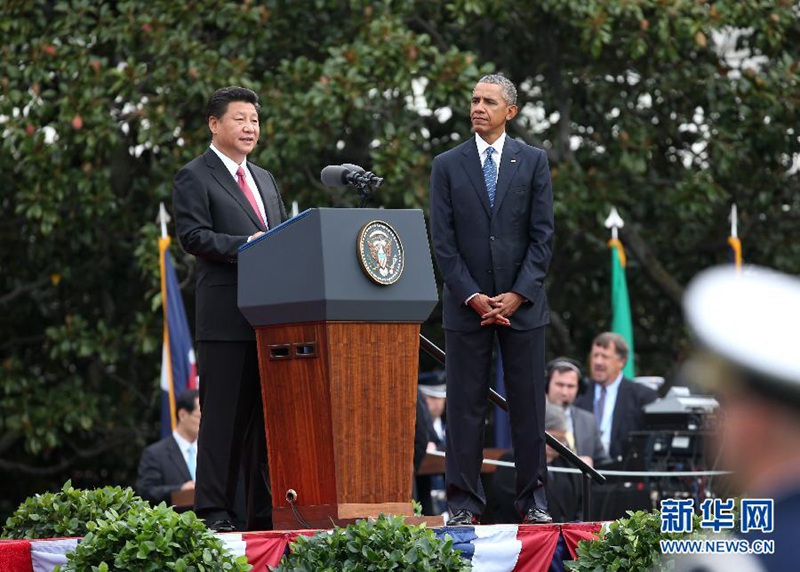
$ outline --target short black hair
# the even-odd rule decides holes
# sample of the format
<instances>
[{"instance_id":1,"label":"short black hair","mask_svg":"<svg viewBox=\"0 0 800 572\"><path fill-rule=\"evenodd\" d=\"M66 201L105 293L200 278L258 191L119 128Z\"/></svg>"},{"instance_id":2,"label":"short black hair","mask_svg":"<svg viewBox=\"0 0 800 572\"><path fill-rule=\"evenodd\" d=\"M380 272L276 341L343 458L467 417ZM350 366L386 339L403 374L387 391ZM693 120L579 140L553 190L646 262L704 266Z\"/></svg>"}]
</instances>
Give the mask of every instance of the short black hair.
<instances>
[{"instance_id":1,"label":"short black hair","mask_svg":"<svg viewBox=\"0 0 800 572\"><path fill-rule=\"evenodd\" d=\"M192 413L196 408L196 402L199 397L199 391L195 389L188 390L185 390L178 395L175 402L175 410L176 418L178 418L180 410L185 410L189 413Z\"/></svg>"},{"instance_id":2,"label":"short black hair","mask_svg":"<svg viewBox=\"0 0 800 572\"><path fill-rule=\"evenodd\" d=\"M206 112L206 118L208 119L212 117L221 118L227 110L229 103L239 101L253 104L257 111L259 111L258 95L250 89L238 86L228 86L216 90L210 97L207 103Z\"/></svg>"},{"instance_id":3,"label":"short black hair","mask_svg":"<svg viewBox=\"0 0 800 572\"><path fill-rule=\"evenodd\" d=\"M579 382L583 375L581 363L574 359L562 356L556 358L547 364L546 369L546 381L548 385L555 372L561 373L572 372L576 373Z\"/></svg>"}]
</instances>

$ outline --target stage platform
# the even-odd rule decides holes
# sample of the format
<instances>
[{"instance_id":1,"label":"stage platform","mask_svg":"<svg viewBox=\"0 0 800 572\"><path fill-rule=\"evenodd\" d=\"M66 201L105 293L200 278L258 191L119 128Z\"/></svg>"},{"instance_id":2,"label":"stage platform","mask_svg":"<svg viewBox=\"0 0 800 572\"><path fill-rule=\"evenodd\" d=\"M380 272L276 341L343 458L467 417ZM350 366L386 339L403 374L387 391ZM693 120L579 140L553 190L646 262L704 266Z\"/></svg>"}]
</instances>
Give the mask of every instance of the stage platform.
<instances>
[{"instance_id":1,"label":"stage platform","mask_svg":"<svg viewBox=\"0 0 800 572\"><path fill-rule=\"evenodd\" d=\"M574 558L576 545L580 540L596 537L601 529L602 523L570 523L546 525L496 525L434 528L438 536L449 534L454 540L455 546L462 551L462 557L470 560L474 571L491 570L495 572L546 572L561 537L569 554ZM74 548L79 539L64 539L36 540L0 540L0 572L50 572L58 564L66 562L65 554ZM311 535L316 531L302 530L218 534L235 555L246 555L255 570L264 570L266 566L276 566L288 549L290 543L300 534Z\"/></svg>"}]
</instances>

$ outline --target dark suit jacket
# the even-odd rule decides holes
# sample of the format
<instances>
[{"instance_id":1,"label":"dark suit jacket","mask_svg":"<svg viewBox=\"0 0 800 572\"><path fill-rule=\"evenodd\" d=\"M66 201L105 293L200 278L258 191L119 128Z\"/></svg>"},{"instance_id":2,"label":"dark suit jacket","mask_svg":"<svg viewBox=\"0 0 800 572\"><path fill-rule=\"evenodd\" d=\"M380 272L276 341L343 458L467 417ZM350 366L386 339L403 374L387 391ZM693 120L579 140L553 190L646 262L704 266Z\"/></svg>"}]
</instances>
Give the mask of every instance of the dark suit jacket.
<instances>
[{"instance_id":1,"label":"dark suit jacket","mask_svg":"<svg viewBox=\"0 0 800 572\"><path fill-rule=\"evenodd\" d=\"M592 457L595 466L604 465L611 462L611 458L601 442L597 420L594 414L578 407L572 406L570 409L573 422L573 432L578 455Z\"/></svg>"},{"instance_id":2,"label":"dark suit jacket","mask_svg":"<svg viewBox=\"0 0 800 572\"><path fill-rule=\"evenodd\" d=\"M614 461L619 460L623 453L623 443L630 432L644 429L644 416L643 407L659 397L655 391L641 384L632 381L624 377L620 383L612 419L611 435L609 450L609 454ZM590 384L589 389L576 399L575 405L589 411L594 411L594 384Z\"/></svg>"},{"instance_id":3,"label":"dark suit jacket","mask_svg":"<svg viewBox=\"0 0 800 572\"><path fill-rule=\"evenodd\" d=\"M136 483L136 493L153 504L157 504L163 501L170 505L172 492L179 490L184 483L192 480L188 467L175 439L171 434L161 440L145 448L141 456Z\"/></svg>"},{"instance_id":4,"label":"dark suit jacket","mask_svg":"<svg viewBox=\"0 0 800 572\"><path fill-rule=\"evenodd\" d=\"M443 324L446 329L457 331L474 331L480 328L480 321L474 311L463 302L476 291L491 296L513 290L528 300L511 318L511 327L520 330L529 330L549 323L549 314L544 281L551 259L554 228L552 191L546 152L506 137L499 170L494 209L490 208L486 187L475 140L472 136L468 141L436 157L433 163L430 188L430 217L433 248L445 283L443 295Z\"/></svg>"},{"instance_id":5,"label":"dark suit jacket","mask_svg":"<svg viewBox=\"0 0 800 572\"><path fill-rule=\"evenodd\" d=\"M248 236L265 229L230 173L213 150L208 149L204 154L190 162L179 171L174 181L173 204L177 234L183 249L197 257L196 310L196 341L246 341L254 339L254 331L239 311L237 304L237 272L238 248L247 241ZM269 226L273 228L287 219L286 211L273 176L267 171L248 162L247 165L255 180L264 205Z\"/></svg>"}]
</instances>

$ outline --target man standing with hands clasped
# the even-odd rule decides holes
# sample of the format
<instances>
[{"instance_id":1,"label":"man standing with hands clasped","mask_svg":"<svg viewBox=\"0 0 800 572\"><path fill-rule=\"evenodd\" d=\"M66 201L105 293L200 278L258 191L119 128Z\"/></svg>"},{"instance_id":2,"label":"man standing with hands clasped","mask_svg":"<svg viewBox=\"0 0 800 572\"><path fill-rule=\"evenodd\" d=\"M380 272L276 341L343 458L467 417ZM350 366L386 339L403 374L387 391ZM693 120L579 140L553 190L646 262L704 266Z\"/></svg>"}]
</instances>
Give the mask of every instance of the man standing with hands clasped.
<instances>
[{"instance_id":1,"label":"man standing with hands clasped","mask_svg":"<svg viewBox=\"0 0 800 572\"><path fill-rule=\"evenodd\" d=\"M202 415L200 427L195 500L195 511L213 531L228 532L235 531L233 506L240 467L244 471L248 530L271 529L271 503L267 482L266 442L255 333L237 306L238 248L286 220L286 211L272 174L246 160L257 144L260 130L258 96L249 89L234 86L219 89L208 99L206 116L211 136L210 148L178 171L174 182L173 201L177 233L182 247L197 258L196 307L196 334Z\"/></svg>"},{"instance_id":2,"label":"man standing with hands clasped","mask_svg":"<svg viewBox=\"0 0 800 572\"><path fill-rule=\"evenodd\" d=\"M495 335L499 341L504 368L517 470L515 507L526 524L551 522L543 489L547 480L544 431L545 326L550 320L544 282L551 258L554 227L551 183L546 152L508 138L504 126L518 114L516 86L501 74L482 77L473 90L470 117L475 137L435 158L431 174L430 193L431 236L435 255L444 280L443 307L446 348L447 411L446 476L448 500L452 516L447 525L477 524L487 502L480 478L484 424L487 412L492 357Z\"/></svg>"}]
</instances>

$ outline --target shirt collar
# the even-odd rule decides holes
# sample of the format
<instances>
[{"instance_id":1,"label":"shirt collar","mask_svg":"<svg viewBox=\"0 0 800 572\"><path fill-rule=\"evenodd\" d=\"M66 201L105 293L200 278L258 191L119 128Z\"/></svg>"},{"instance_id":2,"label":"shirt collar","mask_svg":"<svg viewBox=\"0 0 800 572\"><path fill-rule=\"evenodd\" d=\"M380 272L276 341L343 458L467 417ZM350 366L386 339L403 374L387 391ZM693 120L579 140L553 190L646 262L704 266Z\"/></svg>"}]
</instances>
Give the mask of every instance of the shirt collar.
<instances>
[{"instance_id":1,"label":"shirt collar","mask_svg":"<svg viewBox=\"0 0 800 572\"><path fill-rule=\"evenodd\" d=\"M623 378L623 374L624 373L620 372L617 377L612 383L605 386L606 390L606 394L616 394L620 385L620 383ZM602 391L603 386L596 382L596 396Z\"/></svg>"},{"instance_id":2,"label":"shirt collar","mask_svg":"<svg viewBox=\"0 0 800 572\"><path fill-rule=\"evenodd\" d=\"M491 146L493 148L497 157L500 157L502 154L506 138L507 137L506 132L503 132ZM476 133L475 136L479 157L483 158L486 150L490 145Z\"/></svg>"},{"instance_id":3,"label":"shirt collar","mask_svg":"<svg viewBox=\"0 0 800 572\"><path fill-rule=\"evenodd\" d=\"M196 441L191 443L182 437L176 430L172 434L182 452L186 452L189 447L196 444Z\"/></svg>"},{"instance_id":4,"label":"shirt collar","mask_svg":"<svg viewBox=\"0 0 800 572\"><path fill-rule=\"evenodd\" d=\"M246 159L241 164L238 164L229 157L223 153L211 143L210 145L210 149L215 152L222 161L227 170L231 173L232 176L236 177L236 174L240 166L247 170Z\"/></svg>"}]
</instances>

